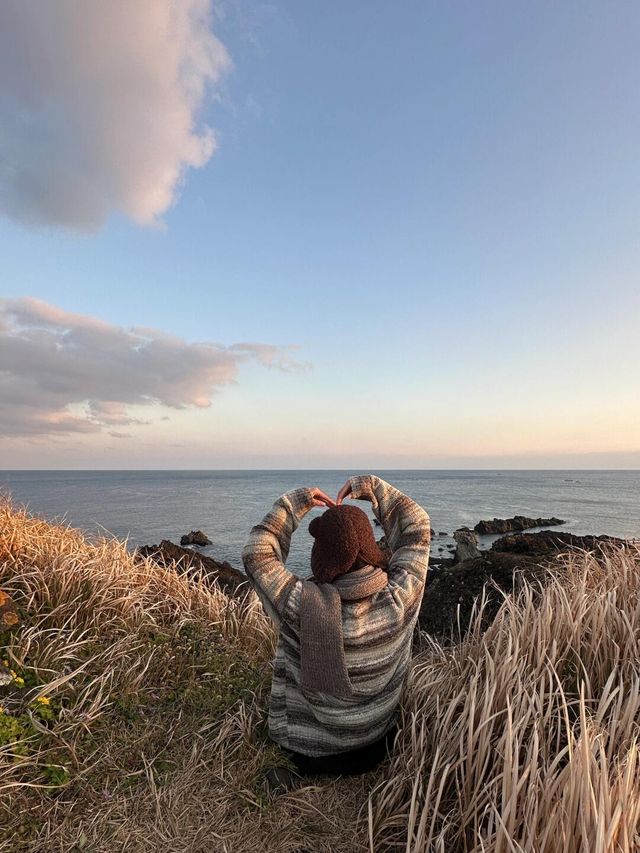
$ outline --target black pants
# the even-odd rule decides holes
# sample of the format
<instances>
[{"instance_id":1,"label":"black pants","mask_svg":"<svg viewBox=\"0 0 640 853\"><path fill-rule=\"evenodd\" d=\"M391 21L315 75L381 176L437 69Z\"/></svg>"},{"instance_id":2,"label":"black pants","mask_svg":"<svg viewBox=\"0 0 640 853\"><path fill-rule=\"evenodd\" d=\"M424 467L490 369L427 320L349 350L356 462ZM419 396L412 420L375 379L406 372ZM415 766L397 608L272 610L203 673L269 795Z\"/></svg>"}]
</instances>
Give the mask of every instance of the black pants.
<instances>
[{"instance_id":1,"label":"black pants","mask_svg":"<svg viewBox=\"0 0 640 853\"><path fill-rule=\"evenodd\" d=\"M337 775L359 775L370 771L384 759L391 750L394 738L398 728L394 725L383 737L372 743L357 749L324 756L310 756L288 750L284 750L295 765L298 772L304 776L309 776L326 774Z\"/></svg>"}]
</instances>

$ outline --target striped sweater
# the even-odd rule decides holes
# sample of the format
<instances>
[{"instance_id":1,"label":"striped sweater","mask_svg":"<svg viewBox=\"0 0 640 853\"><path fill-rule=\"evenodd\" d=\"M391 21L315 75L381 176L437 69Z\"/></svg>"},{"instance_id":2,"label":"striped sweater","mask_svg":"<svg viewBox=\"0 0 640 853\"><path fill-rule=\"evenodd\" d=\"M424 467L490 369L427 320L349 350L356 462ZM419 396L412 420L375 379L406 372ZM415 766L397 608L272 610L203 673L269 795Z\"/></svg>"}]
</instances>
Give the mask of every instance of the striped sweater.
<instances>
[{"instance_id":1,"label":"striped sweater","mask_svg":"<svg viewBox=\"0 0 640 853\"><path fill-rule=\"evenodd\" d=\"M430 545L430 522L427 513L411 499L377 476L357 476L350 479L352 499L370 500L375 517L381 522L391 553L387 586L364 600L341 602L345 660L354 695L350 698L339 698L329 694L302 688L300 668L300 604L303 585L315 582L301 579L285 569L292 534L304 516L314 505L310 490L305 488L293 490L280 497L263 520L252 529L242 555L246 572L267 613L279 627L268 719L270 737L284 747L311 756L321 756L359 748L382 737L393 724L411 656L412 637L424 590Z\"/></svg>"}]
</instances>

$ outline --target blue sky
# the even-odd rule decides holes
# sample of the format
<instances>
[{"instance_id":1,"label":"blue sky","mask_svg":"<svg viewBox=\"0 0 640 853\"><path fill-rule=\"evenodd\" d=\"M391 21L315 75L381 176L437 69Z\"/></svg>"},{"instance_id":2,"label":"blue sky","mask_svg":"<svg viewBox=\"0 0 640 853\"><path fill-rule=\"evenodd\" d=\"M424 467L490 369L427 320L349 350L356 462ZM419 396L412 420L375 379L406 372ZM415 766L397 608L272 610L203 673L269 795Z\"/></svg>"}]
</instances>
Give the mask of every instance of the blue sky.
<instances>
[{"instance_id":1,"label":"blue sky","mask_svg":"<svg viewBox=\"0 0 640 853\"><path fill-rule=\"evenodd\" d=\"M221 4L212 26L231 63L209 87L196 119L216 129L217 149L203 166L187 168L160 227L139 224L114 204L102 224L86 229L21 221L9 211L0 221L0 296L35 297L66 312L95 317L117 328L154 328L191 342L294 344L301 369L280 371L249 360L239 365L235 383L216 389L209 406L173 408L148 396L126 408L146 424L130 423L117 439L103 429L21 435L15 429L0 441L0 467L346 467L365 464L410 467L637 467L640 463L639 227L640 67L636 45L640 14L637 4L571 3L245 3Z\"/></svg>"}]
</instances>

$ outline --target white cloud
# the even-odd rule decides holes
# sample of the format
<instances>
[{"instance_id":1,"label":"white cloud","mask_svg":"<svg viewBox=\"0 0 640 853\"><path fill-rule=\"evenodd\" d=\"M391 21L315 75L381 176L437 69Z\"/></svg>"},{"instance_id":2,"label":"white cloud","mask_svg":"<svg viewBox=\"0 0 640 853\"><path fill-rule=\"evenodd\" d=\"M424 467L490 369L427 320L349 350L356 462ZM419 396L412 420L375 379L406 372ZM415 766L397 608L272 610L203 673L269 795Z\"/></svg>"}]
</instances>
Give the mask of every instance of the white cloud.
<instances>
[{"instance_id":1,"label":"white cloud","mask_svg":"<svg viewBox=\"0 0 640 853\"><path fill-rule=\"evenodd\" d=\"M144 327L129 329L109 324L90 316L69 312L33 298L0 299L0 436L109 432L111 436L121 438L129 435L122 427L150 423L132 415L131 408L150 407L159 404L177 409L188 407L209 408L213 396L220 387L235 381L241 364L250 360L282 371L303 368L291 355L292 348L246 342L227 346L212 342L191 343L157 330Z\"/></svg>"},{"instance_id":2,"label":"white cloud","mask_svg":"<svg viewBox=\"0 0 640 853\"><path fill-rule=\"evenodd\" d=\"M187 168L203 166L216 148L213 130L197 126L197 115L206 94L230 65L226 50L211 30L210 0L45 0L4 0L0 5L0 213L30 225L53 225L88 231L97 229L111 212L121 212L140 224L154 224L172 204Z\"/></svg>"}]
</instances>

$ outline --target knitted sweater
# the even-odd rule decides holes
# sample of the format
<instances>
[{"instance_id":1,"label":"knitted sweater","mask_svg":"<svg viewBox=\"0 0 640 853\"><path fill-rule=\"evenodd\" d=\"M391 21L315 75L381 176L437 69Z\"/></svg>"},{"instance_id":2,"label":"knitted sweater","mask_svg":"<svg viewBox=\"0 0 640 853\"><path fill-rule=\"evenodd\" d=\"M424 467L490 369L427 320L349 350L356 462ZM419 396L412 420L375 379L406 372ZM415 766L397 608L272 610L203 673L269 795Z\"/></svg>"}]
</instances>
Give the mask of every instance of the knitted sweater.
<instances>
[{"instance_id":1,"label":"knitted sweater","mask_svg":"<svg viewBox=\"0 0 640 853\"><path fill-rule=\"evenodd\" d=\"M348 699L301 687L300 656L300 606L303 585L314 582L300 579L285 568L292 534L304 516L314 505L310 489L296 489L281 496L263 520L252 529L242 555L246 572L267 613L279 627L268 719L270 737L284 747L311 756L327 755L359 748L382 737L393 724L411 656L412 636L424 591L430 544L430 522L427 513L411 499L377 476L357 476L350 479L352 498L371 501L375 517L381 522L392 555L388 570L388 586L363 600L341 602L345 662L354 695Z\"/></svg>"}]
</instances>

